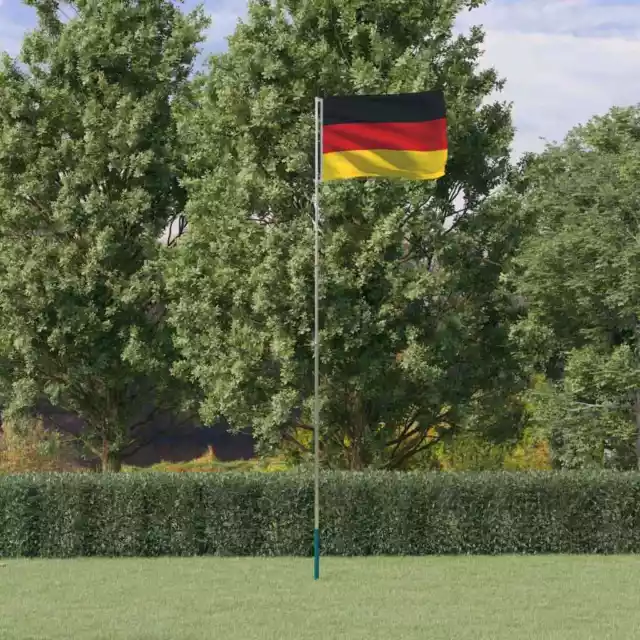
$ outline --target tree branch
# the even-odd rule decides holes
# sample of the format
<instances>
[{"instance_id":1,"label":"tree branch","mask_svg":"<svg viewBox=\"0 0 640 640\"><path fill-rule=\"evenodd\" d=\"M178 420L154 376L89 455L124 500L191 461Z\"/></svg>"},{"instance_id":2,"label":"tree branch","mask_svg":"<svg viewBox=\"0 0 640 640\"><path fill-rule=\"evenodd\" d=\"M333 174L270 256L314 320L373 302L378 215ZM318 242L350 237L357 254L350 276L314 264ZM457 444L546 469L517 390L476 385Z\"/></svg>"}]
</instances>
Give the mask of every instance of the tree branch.
<instances>
[{"instance_id":1,"label":"tree branch","mask_svg":"<svg viewBox=\"0 0 640 640\"><path fill-rule=\"evenodd\" d=\"M187 412L181 419L163 428L156 427L151 433L146 434L147 437L142 437L143 434L132 435L129 442L121 448L120 453L123 456L129 456L134 454L141 449L150 444L160 436L169 434L175 429L179 429L195 418L197 414L194 412ZM150 423L150 417L147 422L139 422L136 426L148 426ZM159 408L155 408L150 415L156 415L162 410Z\"/></svg>"},{"instance_id":2,"label":"tree branch","mask_svg":"<svg viewBox=\"0 0 640 640\"><path fill-rule=\"evenodd\" d=\"M304 453L310 453L310 450L301 443L294 437L291 434L285 433L283 437L285 441L289 442L295 446Z\"/></svg>"},{"instance_id":3,"label":"tree branch","mask_svg":"<svg viewBox=\"0 0 640 640\"><path fill-rule=\"evenodd\" d=\"M403 424L401 434L396 438L390 441L385 444L385 448L391 446L397 445L404 441L407 438L416 433L418 433L417 429L410 431L411 428L414 424L417 417L419 413L419 410L416 410L407 421Z\"/></svg>"},{"instance_id":4,"label":"tree branch","mask_svg":"<svg viewBox=\"0 0 640 640\"><path fill-rule=\"evenodd\" d=\"M425 451L441 440L441 436L437 436L439 437L432 438L425 444L422 446L418 446L405 452L397 461L390 461L388 468L391 469L399 467L411 457L412 457L423 451ZM421 440L420 444L425 441Z\"/></svg>"},{"instance_id":5,"label":"tree branch","mask_svg":"<svg viewBox=\"0 0 640 640\"><path fill-rule=\"evenodd\" d=\"M129 426L128 430L132 437L136 436L132 433L138 428L143 427L148 425L155 416L157 416L161 409L157 406L154 406L145 418Z\"/></svg>"},{"instance_id":6,"label":"tree branch","mask_svg":"<svg viewBox=\"0 0 640 640\"><path fill-rule=\"evenodd\" d=\"M430 205L434 200L436 196L430 196L425 202L418 206L413 208L407 213L403 219L400 224L401 229L405 227L417 214L422 213L424 209Z\"/></svg>"}]
</instances>

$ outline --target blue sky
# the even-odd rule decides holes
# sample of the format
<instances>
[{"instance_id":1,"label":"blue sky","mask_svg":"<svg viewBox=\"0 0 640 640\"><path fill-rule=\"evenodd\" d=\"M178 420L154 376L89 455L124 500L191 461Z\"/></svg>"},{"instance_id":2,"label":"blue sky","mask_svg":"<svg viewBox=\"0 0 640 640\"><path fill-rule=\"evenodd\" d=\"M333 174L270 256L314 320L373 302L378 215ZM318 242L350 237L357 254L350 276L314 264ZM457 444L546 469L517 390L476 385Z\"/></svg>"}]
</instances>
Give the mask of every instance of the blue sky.
<instances>
[{"instance_id":1,"label":"blue sky","mask_svg":"<svg viewBox=\"0 0 640 640\"><path fill-rule=\"evenodd\" d=\"M514 153L541 150L545 140L560 140L572 126L614 106L640 103L640 0L490 0L485 6L465 14L458 20L458 29L465 30L473 24L483 24L487 34L483 63L495 67L508 81L502 97L514 102L514 113L517 130ZM33 25L34 18L32 10L23 6L19 0L0 0L0 49L17 54L23 33ZM213 23L208 35L207 49L213 51L224 50L226 37L246 10L246 0L205 0L205 5L212 15ZM198 0L186 0L186 7L194 6Z\"/></svg>"}]
</instances>

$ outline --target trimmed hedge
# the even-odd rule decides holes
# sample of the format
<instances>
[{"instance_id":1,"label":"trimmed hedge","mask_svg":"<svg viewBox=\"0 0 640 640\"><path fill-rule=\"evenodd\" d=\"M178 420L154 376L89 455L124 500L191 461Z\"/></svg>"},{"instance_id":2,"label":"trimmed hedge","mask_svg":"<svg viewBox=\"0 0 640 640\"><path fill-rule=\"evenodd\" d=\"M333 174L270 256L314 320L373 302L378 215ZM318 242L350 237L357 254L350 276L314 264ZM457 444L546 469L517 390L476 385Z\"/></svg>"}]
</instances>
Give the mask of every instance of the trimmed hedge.
<instances>
[{"instance_id":1,"label":"trimmed hedge","mask_svg":"<svg viewBox=\"0 0 640 640\"><path fill-rule=\"evenodd\" d=\"M322 545L324 555L528 554L545 553L640 553L640 473L511 473L459 474L327 473L322 476ZM298 473L250 474L141 474L36 474L0 477L0 557L32 556L51 557L94 556L188 556L208 554L226 556L298 556L312 553L313 482L310 476Z\"/></svg>"}]
</instances>

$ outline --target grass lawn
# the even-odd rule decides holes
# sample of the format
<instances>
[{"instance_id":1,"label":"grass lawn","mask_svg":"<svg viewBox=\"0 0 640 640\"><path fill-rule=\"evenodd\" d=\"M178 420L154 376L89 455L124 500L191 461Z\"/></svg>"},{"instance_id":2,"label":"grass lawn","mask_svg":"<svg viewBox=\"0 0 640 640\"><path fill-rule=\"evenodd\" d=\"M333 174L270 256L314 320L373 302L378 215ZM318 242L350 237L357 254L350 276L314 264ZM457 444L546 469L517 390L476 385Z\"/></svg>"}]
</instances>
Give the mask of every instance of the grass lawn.
<instances>
[{"instance_id":1,"label":"grass lawn","mask_svg":"<svg viewBox=\"0 0 640 640\"><path fill-rule=\"evenodd\" d=\"M203 639L260 640L485 640L595 640L640 638L640 557L466 557L458 558L418 558L323 559L323 576L317 584L311 579L312 561L295 559L105 559L0 561L0 640L198 640Z\"/></svg>"}]
</instances>

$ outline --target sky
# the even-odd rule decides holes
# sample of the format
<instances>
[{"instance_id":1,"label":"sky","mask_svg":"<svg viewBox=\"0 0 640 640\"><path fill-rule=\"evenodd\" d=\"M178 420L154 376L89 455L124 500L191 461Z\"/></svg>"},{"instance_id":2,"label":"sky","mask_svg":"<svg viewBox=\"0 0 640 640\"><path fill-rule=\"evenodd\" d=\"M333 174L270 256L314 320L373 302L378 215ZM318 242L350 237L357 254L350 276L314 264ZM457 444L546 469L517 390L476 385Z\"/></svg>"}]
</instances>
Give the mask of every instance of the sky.
<instances>
[{"instance_id":1,"label":"sky","mask_svg":"<svg viewBox=\"0 0 640 640\"><path fill-rule=\"evenodd\" d=\"M611 106L640 104L640 0L490 0L486 5L461 15L456 28L463 32L476 23L483 25L486 32L483 64L495 67L508 82L500 98L513 102L516 133L513 152L516 157L525 151L540 151L546 142L560 141L574 125L586 122L592 116L605 113ZM246 0L204 0L214 22L208 33L206 49L211 52L225 50L227 36L232 32L238 20L246 14ZM0 49L16 55L24 32L34 25L34 13L18 0L0 0ZM186 8L195 5L197 0L186 0Z\"/></svg>"}]
</instances>

